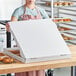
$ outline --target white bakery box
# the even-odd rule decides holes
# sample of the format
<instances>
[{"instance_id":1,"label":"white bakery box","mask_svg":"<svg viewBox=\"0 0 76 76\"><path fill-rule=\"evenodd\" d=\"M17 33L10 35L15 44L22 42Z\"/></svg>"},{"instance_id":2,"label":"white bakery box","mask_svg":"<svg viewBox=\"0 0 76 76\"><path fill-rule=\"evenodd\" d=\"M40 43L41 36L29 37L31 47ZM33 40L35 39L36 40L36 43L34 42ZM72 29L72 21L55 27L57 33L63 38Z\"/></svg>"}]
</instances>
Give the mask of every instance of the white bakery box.
<instances>
[{"instance_id":1,"label":"white bakery box","mask_svg":"<svg viewBox=\"0 0 76 76\"><path fill-rule=\"evenodd\" d=\"M18 48L5 48L3 52L8 55L22 62L26 63L35 62L46 61L51 60L62 59L67 58L71 58L71 52L70 52L68 47L61 35L57 28L56 24L50 19L39 19L37 20L22 21L10 22L9 22L11 33L12 33L15 40L17 44ZM14 54L9 50L20 50L20 55L22 56L19 56L15 54Z\"/></svg>"}]
</instances>

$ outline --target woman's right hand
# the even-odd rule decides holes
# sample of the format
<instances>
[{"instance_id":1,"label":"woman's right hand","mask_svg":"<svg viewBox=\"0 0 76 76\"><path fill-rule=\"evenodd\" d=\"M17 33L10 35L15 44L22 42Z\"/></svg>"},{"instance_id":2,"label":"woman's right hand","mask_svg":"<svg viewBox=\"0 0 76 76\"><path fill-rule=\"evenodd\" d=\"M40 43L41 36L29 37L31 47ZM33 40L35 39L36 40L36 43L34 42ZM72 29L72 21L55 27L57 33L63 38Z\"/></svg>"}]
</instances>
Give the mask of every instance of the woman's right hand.
<instances>
[{"instance_id":1,"label":"woman's right hand","mask_svg":"<svg viewBox=\"0 0 76 76\"><path fill-rule=\"evenodd\" d=\"M9 32L10 32L10 28L9 23L6 23L6 31ZM11 19L11 21L18 21L18 19L16 17L12 16Z\"/></svg>"},{"instance_id":2,"label":"woman's right hand","mask_svg":"<svg viewBox=\"0 0 76 76\"><path fill-rule=\"evenodd\" d=\"M10 27L8 23L6 23L6 31L9 32L10 32Z\"/></svg>"}]
</instances>

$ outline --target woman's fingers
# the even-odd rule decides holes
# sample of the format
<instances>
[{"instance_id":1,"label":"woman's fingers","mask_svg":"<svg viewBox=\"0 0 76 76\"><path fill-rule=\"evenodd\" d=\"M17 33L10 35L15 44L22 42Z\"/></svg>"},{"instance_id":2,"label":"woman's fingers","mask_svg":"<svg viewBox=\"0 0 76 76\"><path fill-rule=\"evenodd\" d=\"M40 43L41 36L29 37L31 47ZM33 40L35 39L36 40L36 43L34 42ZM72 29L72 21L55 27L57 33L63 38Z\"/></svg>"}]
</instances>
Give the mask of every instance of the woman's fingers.
<instances>
[{"instance_id":1,"label":"woman's fingers","mask_svg":"<svg viewBox=\"0 0 76 76\"><path fill-rule=\"evenodd\" d=\"M8 23L6 23L6 31L10 32L10 27Z\"/></svg>"}]
</instances>

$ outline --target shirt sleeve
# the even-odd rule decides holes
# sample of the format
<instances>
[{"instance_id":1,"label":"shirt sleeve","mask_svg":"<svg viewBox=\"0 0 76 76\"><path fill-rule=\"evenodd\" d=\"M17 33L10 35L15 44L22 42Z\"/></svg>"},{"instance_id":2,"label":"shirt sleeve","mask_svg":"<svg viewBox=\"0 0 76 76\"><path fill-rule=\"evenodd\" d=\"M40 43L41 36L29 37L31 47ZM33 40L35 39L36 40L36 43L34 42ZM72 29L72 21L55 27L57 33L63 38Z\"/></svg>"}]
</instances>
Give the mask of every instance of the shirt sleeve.
<instances>
[{"instance_id":1,"label":"shirt sleeve","mask_svg":"<svg viewBox=\"0 0 76 76\"><path fill-rule=\"evenodd\" d=\"M13 16L17 18L18 20L19 16L19 8L15 9L15 10L12 15Z\"/></svg>"},{"instance_id":2,"label":"shirt sleeve","mask_svg":"<svg viewBox=\"0 0 76 76\"><path fill-rule=\"evenodd\" d=\"M50 18L49 17L46 11L42 8L40 8L40 12L43 18L44 19Z\"/></svg>"}]
</instances>

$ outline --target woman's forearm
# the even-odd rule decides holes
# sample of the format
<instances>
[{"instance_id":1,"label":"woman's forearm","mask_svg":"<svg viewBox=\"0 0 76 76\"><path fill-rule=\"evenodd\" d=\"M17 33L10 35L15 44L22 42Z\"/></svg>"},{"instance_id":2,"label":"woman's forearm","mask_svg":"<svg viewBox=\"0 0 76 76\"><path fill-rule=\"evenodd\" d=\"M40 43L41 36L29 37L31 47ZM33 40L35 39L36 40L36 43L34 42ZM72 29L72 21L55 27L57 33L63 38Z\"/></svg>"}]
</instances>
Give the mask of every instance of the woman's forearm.
<instances>
[{"instance_id":1,"label":"woman's forearm","mask_svg":"<svg viewBox=\"0 0 76 76\"><path fill-rule=\"evenodd\" d=\"M11 19L11 21L18 21L18 19L16 17L12 16Z\"/></svg>"}]
</instances>

